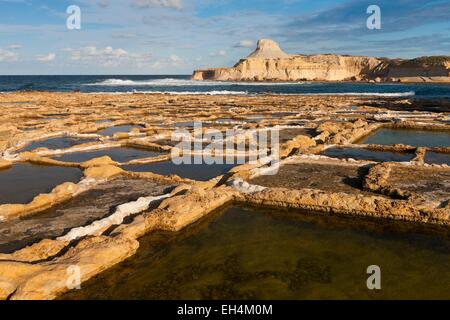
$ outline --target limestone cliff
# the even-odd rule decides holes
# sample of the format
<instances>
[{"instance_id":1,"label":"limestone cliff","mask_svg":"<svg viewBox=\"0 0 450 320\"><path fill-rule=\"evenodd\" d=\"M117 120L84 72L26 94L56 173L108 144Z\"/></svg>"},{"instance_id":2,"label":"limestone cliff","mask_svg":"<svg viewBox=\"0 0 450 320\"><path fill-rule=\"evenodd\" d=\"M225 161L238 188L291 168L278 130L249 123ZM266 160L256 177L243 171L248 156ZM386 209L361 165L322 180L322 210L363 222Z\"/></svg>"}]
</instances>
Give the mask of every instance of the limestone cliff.
<instances>
[{"instance_id":1,"label":"limestone cliff","mask_svg":"<svg viewBox=\"0 0 450 320\"><path fill-rule=\"evenodd\" d=\"M450 75L450 56L431 56L429 57L421 57L409 60L402 60L398 59L394 60L390 60L383 75L389 78L398 78L406 81L416 79L420 79L423 81L439 81L439 79L449 81L448 79Z\"/></svg>"},{"instance_id":2,"label":"limestone cliff","mask_svg":"<svg viewBox=\"0 0 450 320\"><path fill-rule=\"evenodd\" d=\"M450 57L425 57L409 60L378 58L369 57L327 54L313 55L290 55L282 51L276 42L264 38L258 42L257 49L246 58L241 60L233 68L218 68L194 71L192 80L239 81L357 81L361 80L384 81L390 80L399 81L450 81Z\"/></svg>"}]
</instances>

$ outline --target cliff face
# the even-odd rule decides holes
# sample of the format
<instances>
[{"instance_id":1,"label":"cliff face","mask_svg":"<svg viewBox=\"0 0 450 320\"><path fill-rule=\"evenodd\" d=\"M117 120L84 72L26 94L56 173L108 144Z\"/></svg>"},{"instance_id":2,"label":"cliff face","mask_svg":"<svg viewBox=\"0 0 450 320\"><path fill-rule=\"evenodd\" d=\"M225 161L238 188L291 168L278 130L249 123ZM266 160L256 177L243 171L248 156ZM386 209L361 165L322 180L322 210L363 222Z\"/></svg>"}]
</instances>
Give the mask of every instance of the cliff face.
<instances>
[{"instance_id":1,"label":"cliff face","mask_svg":"<svg viewBox=\"0 0 450 320\"><path fill-rule=\"evenodd\" d=\"M192 80L241 81L323 81L366 80L377 79L377 81L395 78L430 77L448 78L450 70L450 57L427 57L410 60L391 60L360 56L350 56L326 54L316 55L289 55L283 52L273 40L260 40L256 50L246 58L241 60L232 68L220 68L194 71Z\"/></svg>"},{"instance_id":2,"label":"cliff face","mask_svg":"<svg viewBox=\"0 0 450 320\"><path fill-rule=\"evenodd\" d=\"M450 57L440 56L433 57L422 57L414 59L408 60L395 60L391 61L388 72L388 76L393 77L412 77L416 76L429 77L446 77L450 76Z\"/></svg>"},{"instance_id":3,"label":"cliff face","mask_svg":"<svg viewBox=\"0 0 450 320\"><path fill-rule=\"evenodd\" d=\"M253 58L242 60L233 68L227 68L211 69L203 71L195 71L193 78L195 80L241 81L292 81L309 80L336 81L345 80L353 78L357 79L371 72L381 61L375 58L361 57L351 57L332 55L317 55L313 56L293 56L288 58L276 59Z\"/></svg>"}]
</instances>

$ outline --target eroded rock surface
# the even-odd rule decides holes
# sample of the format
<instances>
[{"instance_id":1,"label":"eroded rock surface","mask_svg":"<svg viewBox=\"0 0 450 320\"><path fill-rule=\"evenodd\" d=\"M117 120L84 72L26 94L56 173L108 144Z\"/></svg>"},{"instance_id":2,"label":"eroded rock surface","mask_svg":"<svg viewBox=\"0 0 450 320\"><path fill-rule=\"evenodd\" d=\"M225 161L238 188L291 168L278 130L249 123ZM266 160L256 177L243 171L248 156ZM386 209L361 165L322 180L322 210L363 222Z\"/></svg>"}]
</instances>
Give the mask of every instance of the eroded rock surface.
<instances>
[{"instance_id":1,"label":"eroded rock surface","mask_svg":"<svg viewBox=\"0 0 450 320\"><path fill-rule=\"evenodd\" d=\"M85 177L78 183L62 183L47 194L42 194L28 204L0 206L0 290L0 299L52 299L68 290L66 284L67 267L78 265L85 281L134 254L140 237L155 230L177 231L208 215L213 210L233 202L266 206L308 209L331 215L366 216L419 222L426 226L437 224L447 227L450 223L450 206L446 162L427 165L427 154L449 155L450 148L402 145L357 145L359 140L380 128L450 131L450 105L444 101L433 102L408 99L331 96L204 96L149 94L125 94L121 95L66 93L25 92L0 94L0 101L30 101L31 108L11 104L9 112L0 114L0 169L15 166L19 163L49 165L77 170ZM145 168L170 161L171 152L177 149L171 135L182 128L198 146L206 147L214 140L205 133L212 128L224 135L230 129L242 130L232 136L231 141L244 135L279 130L281 170L273 176L266 158L208 175L201 169L190 179L175 175L176 171L147 172ZM373 161L329 158L323 155L323 151L332 147L365 148L373 152L402 152L411 156L401 161L378 163ZM79 152L94 152L110 148L142 148L146 152L163 152L153 157L130 156L125 163L106 157L98 157L85 162L57 161L58 156ZM60 150L42 148L26 152L20 150L32 142L45 140L52 137L69 137L96 140ZM280 51L270 44L263 56L269 57L280 56ZM237 149L236 145L232 145L217 153L221 156ZM199 121L205 124L198 132L192 124ZM145 169L134 172L128 171L134 164ZM47 120L49 114L57 115L56 120ZM241 156L248 156L252 153L245 150ZM110 135L99 134L109 129ZM274 145L267 150L274 153ZM165 189L176 185L176 189Z\"/></svg>"},{"instance_id":2,"label":"eroded rock surface","mask_svg":"<svg viewBox=\"0 0 450 320\"><path fill-rule=\"evenodd\" d=\"M170 186L167 184L160 183L151 180L127 178L125 177L120 177L106 183L100 184L68 201L44 211L31 216L6 222L0 224L0 253L10 253L43 239L61 236L73 228L86 225L110 215L116 207L122 204L134 201L141 197L152 195L161 195Z\"/></svg>"},{"instance_id":3,"label":"eroded rock surface","mask_svg":"<svg viewBox=\"0 0 450 320\"><path fill-rule=\"evenodd\" d=\"M306 188L323 190L337 192L361 193L363 188L363 179L369 170L368 166L346 165L321 164L309 163L299 163L295 164L288 164L282 165L278 173L272 176L268 175L263 175L249 181L253 184L269 187L280 187L292 189L301 189Z\"/></svg>"},{"instance_id":4,"label":"eroded rock surface","mask_svg":"<svg viewBox=\"0 0 450 320\"><path fill-rule=\"evenodd\" d=\"M386 182L394 188L396 188L410 192L424 198L429 201L437 201L437 203L446 203L450 198L450 170L438 170L431 168L425 168L419 169L415 168L394 166L392 169Z\"/></svg>"}]
</instances>

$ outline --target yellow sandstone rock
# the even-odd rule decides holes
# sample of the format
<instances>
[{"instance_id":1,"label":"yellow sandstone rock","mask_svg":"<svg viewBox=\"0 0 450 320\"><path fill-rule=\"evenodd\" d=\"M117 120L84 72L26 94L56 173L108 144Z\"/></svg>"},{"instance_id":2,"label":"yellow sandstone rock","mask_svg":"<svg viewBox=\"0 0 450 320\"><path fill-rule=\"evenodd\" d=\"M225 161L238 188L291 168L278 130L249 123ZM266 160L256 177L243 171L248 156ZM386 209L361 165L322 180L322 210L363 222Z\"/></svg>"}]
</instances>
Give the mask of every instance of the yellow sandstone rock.
<instances>
[{"instance_id":1,"label":"yellow sandstone rock","mask_svg":"<svg viewBox=\"0 0 450 320\"><path fill-rule=\"evenodd\" d=\"M87 168L101 166L113 165L117 165L118 163L114 161L108 156L104 156L102 157L98 157L82 163L79 165L83 168Z\"/></svg>"},{"instance_id":2,"label":"yellow sandstone rock","mask_svg":"<svg viewBox=\"0 0 450 320\"><path fill-rule=\"evenodd\" d=\"M57 258L50 262L40 264L38 268L39 272L30 273L32 268L24 268L24 273L10 272L8 275L8 283L13 283L22 280L22 282L10 299L18 300L39 300L54 299L57 295L69 290L71 269L70 268L74 266L80 271L81 281L85 281L96 275L100 272L124 260L136 252L139 245L138 241L123 236L109 237L100 236L96 237L90 237L83 240L61 257ZM2 271L2 263L0 260L0 271Z\"/></svg>"},{"instance_id":3,"label":"yellow sandstone rock","mask_svg":"<svg viewBox=\"0 0 450 320\"><path fill-rule=\"evenodd\" d=\"M28 152L24 152L20 153L20 159L23 161L31 161L40 159L40 156L33 152L32 152L26 151Z\"/></svg>"},{"instance_id":4,"label":"yellow sandstone rock","mask_svg":"<svg viewBox=\"0 0 450 320\"><path fill-rule=\"evenodd\" d=\"M129 133L123 132L118 132L114 134L113 137L115 139L121 140L122 139L128 139L130 137Z\"/></svg>"},{"instance_id":5,"label":"yellow sandstone rock","mask_svg":"<svg viewBox=\"0 0 450 320\"><path fill-rule=\"evenodd\" d=\"M66 182L68 183L64 183L54 188L52 192L56 197L58 199L60 199L71 195L75 193L79 189L78 185L70 182Z\"/></svg>"},{"instance_id":6,"label":"yellow sandstone rock","mask_svg":"<svg viewBox=\"0 0 450 320\"><path fill-rule=\"evenodd\" d=\"M9 161L5 160L1 158L0 159L0 170L8 168L12 166L12 163Z\"/></svg>"},{"instance_id":7,"label":"yellow sandstone rock","mask_svg":"<svg viewBox=\"0 0 450 320\"><path fill-rule=\"evenodd\" d=\"M174 231L178 231L201 218L213 210L222 206L232 200L237 193L237 191L223 186L218 188L209 190L201 190L195 187L191 191L186 194L169 198L163 201L158 209L153 212L147 219L148 224L155 224L157 229L160 229Z\"/></svg>"},{"instance_id":8,"label":"yellow sandstone rock","mask_svg":"<svg viewBox=\"0 0 450 320\"><path fill-rule=\"evenodd\" d=\"M67 241L54 240L48 239L44 239L39 242L10 254L0 254L0 260L12 260L22 262L33 262L45 260L58 254L62 249L68 245Z\"/></svg>"},{"instance_id":9,"label":"yellow sandstone rock","mask_svg":"<svg viewBox=\"0 0 450 320\"><path fill-rule=\"evenodd\" d=\"M30 203L26 204L10 204L0 205L0 220L6 219L10 219L15 217L22 216L36 212L50 207L55 204L70 198L73 194L79 190L79 186L73 183L63 183L53 189L51 193L47 194L41 194L36 196Z\"/></svg>"},{"instance_id":10,"label":"yellow sandstone rock","mask_svg":"<svg viewBox=\"0 0 450 320\"><path fill-rule=\"evenodd\" d=\"M101 166L96 166L87 168L84 172L85 176L89 178L93 178L98 180L107 179L121 174L124 173L124 170L114 165L103 165Z\"/></svg>"},{"instance_id":11,"label":"yellow sandstone rock","mask_svg":"<svg viewBox=\"0 0 450 320\"><path fill-rule=\"evenodd\" d=\"M281 148L280 155L281 157L285 157L289 155L292 151L297 151L302 153L309 149L308 148L316 146L316 142L308 136L300 135L289 141Z\"/></svg>"},{"instance_id":12,"label":"yellow sandstone rock","mask_svg":"<svg viewBox=\"0 0 450 320\"><path fill-rule=\"evenodd\" d=\"M25 263L12 261L0 261L0 300L4 300L8 298L18 287L23 281L33 274L40 271L44 269L41 265Z\"/></svg>"}]
</instances>

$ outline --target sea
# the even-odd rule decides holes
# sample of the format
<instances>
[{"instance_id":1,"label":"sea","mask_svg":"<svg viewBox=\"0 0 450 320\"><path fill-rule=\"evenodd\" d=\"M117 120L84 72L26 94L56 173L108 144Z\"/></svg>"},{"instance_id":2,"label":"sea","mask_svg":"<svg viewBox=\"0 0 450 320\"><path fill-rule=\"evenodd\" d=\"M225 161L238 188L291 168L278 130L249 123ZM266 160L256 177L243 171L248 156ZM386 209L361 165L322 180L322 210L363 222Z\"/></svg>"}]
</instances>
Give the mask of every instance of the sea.
<instances>
[{"instance_id":1,"label":"sea","mask_svg":"<svg viewBox=\"0 0 450 320\"><path fill-rule=\"evenodd\" d=\"M259 83L245 82L230 82L196 81L190 80L190 75L120 75L115 76L109 75L86 75L60 76L54 75L50 76L0 76L0 92L28 91L33 90L61 92L68 92L77 91L91 93L159 93L184 94L233 95L249 95L268 94L291 95L360 95L388 97L450 98L450 84L437 84L363 83L305 82L282 82L278 83L264 82Z\"/></svg>"}]
</instances>

